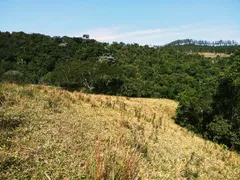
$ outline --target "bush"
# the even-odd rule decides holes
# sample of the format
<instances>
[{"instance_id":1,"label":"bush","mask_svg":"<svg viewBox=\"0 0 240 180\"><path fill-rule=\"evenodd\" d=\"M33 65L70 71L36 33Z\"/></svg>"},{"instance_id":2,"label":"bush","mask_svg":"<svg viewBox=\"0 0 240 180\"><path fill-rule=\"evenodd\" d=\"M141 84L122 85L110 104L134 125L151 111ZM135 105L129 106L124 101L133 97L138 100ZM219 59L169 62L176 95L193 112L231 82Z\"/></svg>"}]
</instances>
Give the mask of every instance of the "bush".
<instances>
[{"instance_id":1,"label":"bush","mask_svg":"<svg viewBox=\"0 0 240 180\"><path fill-rule=\"evenodd\" d=\"M12 70L10 70L6 72L2 75L2 80L3 82L18 83L20 84L25 83L25 79L23 73L22 73L18 71Z\"/></svg>"}]
</instances>

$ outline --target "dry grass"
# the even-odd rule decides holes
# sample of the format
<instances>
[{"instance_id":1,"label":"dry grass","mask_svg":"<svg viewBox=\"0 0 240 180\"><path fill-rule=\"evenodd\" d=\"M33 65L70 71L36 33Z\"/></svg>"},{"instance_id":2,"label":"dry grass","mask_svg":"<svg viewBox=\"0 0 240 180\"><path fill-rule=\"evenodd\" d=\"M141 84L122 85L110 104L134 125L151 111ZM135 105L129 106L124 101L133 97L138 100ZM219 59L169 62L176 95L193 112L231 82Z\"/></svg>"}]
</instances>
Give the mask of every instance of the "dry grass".
<instances>
[{"instance_id":1,"label":"dry grass","mask_svg":"<svg viewBox=\"0 0 240 180\"><path fill-rule=\"evenodd\" d=\"M230 57L231 55L232 54L218 53L214 53L202 52L204 53L199 53L199 54L204 56L207 57L212 58L216 58L217 56L222 57Z\"/></svg>"},{"instance_id":2,"label":"dry grass","mask_svg":"<svg viewBox=\"0 0 240 180\"><path fill-rule=\"evenodd\" d=\"M77 92L71 93L62 89L53 87L31 85L19 86L12 84L5 84L1 86L0 99L0 179L145 179L240 179L240 156L214 143L204 140L174 123L171 118L175 115L176 102L165 99L150 99L132 98L97 95L89 95Z\"/></svg>"}]
</instances>

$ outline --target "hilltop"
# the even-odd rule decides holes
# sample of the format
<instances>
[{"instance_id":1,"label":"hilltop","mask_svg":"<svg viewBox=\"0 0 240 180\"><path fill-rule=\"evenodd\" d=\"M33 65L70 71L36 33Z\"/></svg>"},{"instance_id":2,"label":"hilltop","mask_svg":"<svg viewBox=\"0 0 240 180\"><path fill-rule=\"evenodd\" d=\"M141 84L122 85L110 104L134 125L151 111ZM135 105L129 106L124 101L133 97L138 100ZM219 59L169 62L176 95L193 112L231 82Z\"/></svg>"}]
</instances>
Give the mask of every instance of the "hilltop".
<instances>
[{"instance_id":1,"label":"hilltop","mask_svg":"<svg viewBox=\"0 0 240 180\"><path fill-rule=\"evenodd\" d=\"M171 47L179 51L183 51L190 54L197 54L202 55L207 58L211 58L230 57L236 50L239 46L238 42L237 42L233 40L225 40L213 41L201 40L185 39L181 39L183 40L178 40L171 42L166 45L166 47Z\"/></svg>"},{"instance_id":2,"label":"hilltop","mask_svg":"<svg viewBox=\"0 0 240 180\"><path fill-rule=\"evenodd\" d=\"M28 85L2 84L0 94L0 179L7 179L100 179L104 178L111 179L228 179L240 179L240 156L234 152L228 151L226 146L221 146L202 138L175 124L172 119L175 115L178 103L172 100L164 99L136 98L130 98L119 96L96 95L77 92L70 92L57 87L38 85Z\"/></svg>"}]
</instances>

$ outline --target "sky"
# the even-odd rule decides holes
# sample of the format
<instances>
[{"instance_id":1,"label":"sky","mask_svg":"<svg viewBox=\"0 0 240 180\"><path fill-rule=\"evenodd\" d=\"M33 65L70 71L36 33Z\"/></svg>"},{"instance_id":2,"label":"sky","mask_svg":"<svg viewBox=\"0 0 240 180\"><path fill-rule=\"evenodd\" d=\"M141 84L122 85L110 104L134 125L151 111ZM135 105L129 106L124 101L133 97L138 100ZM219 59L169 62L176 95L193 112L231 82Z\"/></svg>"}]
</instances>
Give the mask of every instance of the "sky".
<instances>
[{"instance_id":1,"label":"sky","mask_svg":"<svg viewBox=\"0 0 240 180\"><path fill-rule=\"evenodd\" d=\"M192 39L213 41L222 39L225 40L237 40L240 44L240 0L0 0L0 31L16 32L21 31L28 33L39 33L52 36L59 36L82 37L83 34L89 34L91 38L103 42L113 42L136 43L143 45L162 45L178 39L184 39L188 38Z\"/></svg>"}]
</instances>

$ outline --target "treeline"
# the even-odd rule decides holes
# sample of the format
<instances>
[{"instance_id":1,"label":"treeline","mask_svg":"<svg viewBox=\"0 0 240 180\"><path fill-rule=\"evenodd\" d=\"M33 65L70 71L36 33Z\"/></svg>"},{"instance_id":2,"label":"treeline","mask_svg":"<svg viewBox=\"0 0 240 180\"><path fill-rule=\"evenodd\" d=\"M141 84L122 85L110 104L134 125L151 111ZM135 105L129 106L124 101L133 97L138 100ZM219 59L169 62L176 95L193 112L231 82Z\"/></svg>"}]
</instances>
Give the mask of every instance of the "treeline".
<instances>
[{"instance_id":1,"label":"treeline","mask_svg":"<svg viewBox=\"0 0 240 180\"><path fill-rule=\"evenodd\" d=\"M174 46L187 45L207 46L238 46L238 43L236 41L232 40L224 40L214 41L198 40L188 39L185 39L181 40L177 40L172 42L166 45Z\"/></svg>"},{"instance_id":2,"label":"treeline","mask_svg":"<svg viewBox=\"0 0 240 180\"><path fill-rule=\"evenodd\" d=\"M185 39L183 40L177 40L170 43L165 46L170 46L176 48L174 49L179 50L192 53L193 51L194 53L201 52L220 53L232 54L235 50L237 46L239 46L237 42L233 40L225 40L213 41L213 42L202 40Z\"/></svg>"},{"instance_id":3,"label":"treeline","mask_svg":"<svg viewBox=\"0 0 240 180\"><path fill-rule=\"evenodd\" d=\"M166 46L157 48L135 44L114 43L110 44L106 43L101 43L94 40L88 39L64 37L52 37L39 34L26 34L22 32L9 33L7 32L0 32L0 77L2 82L6 81L10 82L43 84L56 85L72 90L81 90L91 93L101 93L115 95L122 95L132 97L147 97L170 98L180 101L176 122L204 136L205 137L230 146L239 144L240 136L236 131L240 124L231 124L233 119L238 117L238 102L232 104L231 100L235 100L238 96L238 90L235 81L239 69L229 68L233 66L238 57L237 53L230 58L206 58L198 54L191 54L185 51L181 51L172 46ZM222 111L226 104L232 107L225 115ZM231 81L229 78L232 71L236 73L231 76ZM223 128L225 133L219 134ZM227 85L221 83L228 81ZM225 69L229 69L226 74ZM225 97L223 102L221 97Z\"/></svg>"}]
</instances>

